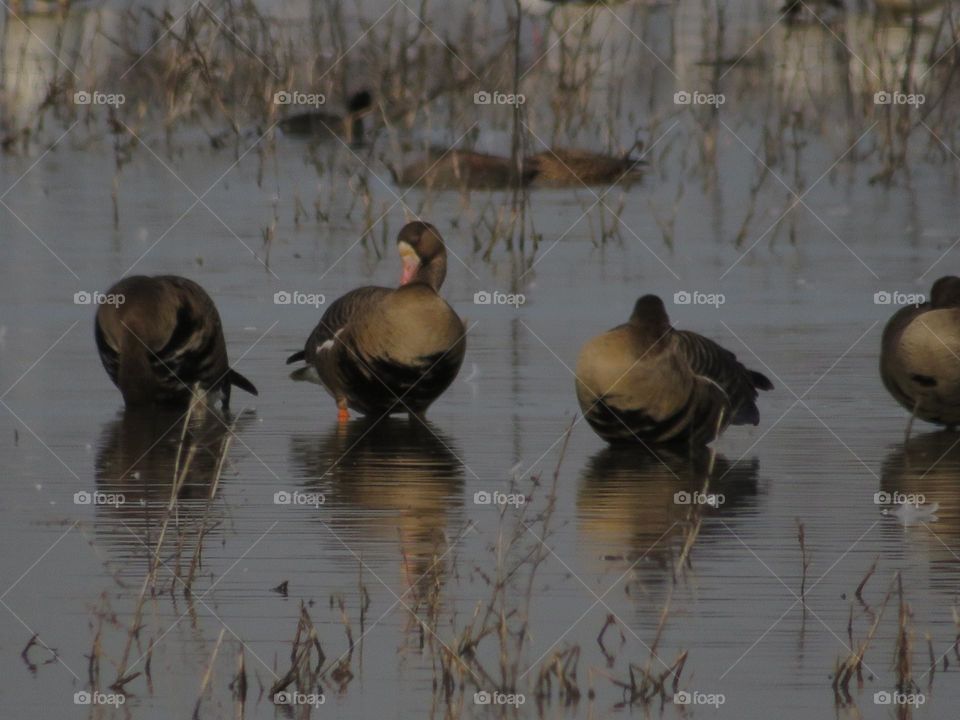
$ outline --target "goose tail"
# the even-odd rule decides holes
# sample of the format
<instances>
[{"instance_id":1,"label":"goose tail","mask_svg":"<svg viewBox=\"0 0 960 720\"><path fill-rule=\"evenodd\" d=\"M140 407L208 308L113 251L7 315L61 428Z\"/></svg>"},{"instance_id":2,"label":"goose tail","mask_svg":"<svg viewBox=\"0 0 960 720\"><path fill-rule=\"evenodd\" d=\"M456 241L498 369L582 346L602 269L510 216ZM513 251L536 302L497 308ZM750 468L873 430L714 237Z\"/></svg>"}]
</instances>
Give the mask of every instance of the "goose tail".
<instances>
[{"instance_id":1,"label":"goose tail","mask_svg":"<svg viewBox=\"0 0 960 720\"><path fill-rule=\"evenodd\" d=\"M228 371L227 378L229 384L237 387L255 396L258 396L258 392L256 388L249 380L239 373L232 369Z\"/></svg>"},{"instance_id":2,"label":"goose tail","mask_svg":"<svg viewBox=\"0 0 960 720\"><path fill-rule=\"evenodd\" d=\"M759 372L751 370L748 370L751 382L754 387L760 390L768 391L773 389L774 387L771 381L766 376Z\"/></svg>"}]
</instances>

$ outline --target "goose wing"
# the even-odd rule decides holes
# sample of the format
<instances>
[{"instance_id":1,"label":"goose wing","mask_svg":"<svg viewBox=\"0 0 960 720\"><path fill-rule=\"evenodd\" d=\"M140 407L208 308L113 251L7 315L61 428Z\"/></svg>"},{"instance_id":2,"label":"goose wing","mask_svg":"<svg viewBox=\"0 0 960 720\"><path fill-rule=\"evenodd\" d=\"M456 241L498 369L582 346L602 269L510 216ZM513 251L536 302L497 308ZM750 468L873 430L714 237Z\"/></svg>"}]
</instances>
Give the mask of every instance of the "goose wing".
<instances>
[{"instance_id":1,"label":"goose wing","mask_svg":"<svg viewBox=\"0 0 960 720\"><path fill-rule=\"evenodd\" d=\"M309 337L304 350L293 354L287 360L287 364L303 361L313 365L321 353L332 347L336 335L345 329L358 314L364 311L386 294L393 291L389 288L369 286L356 289L345 294L330 305Z\"/></svg>"},{"instance_id":2,"label":"goose wing","mask_svg":"<svg viewBox=\"0 0 960 720\"><path fill-rule=\"evenodd\" d=\"M688 331L675 331L679 351L689 364L694 373L716 384L726 393L732 414L732 424L759 424L759 412L755 403L758 396L758 390L770 390L774 387L765 375L748 369L736 359L735 354L711 340L696 333Z\"/></svg>"}]
</instances>

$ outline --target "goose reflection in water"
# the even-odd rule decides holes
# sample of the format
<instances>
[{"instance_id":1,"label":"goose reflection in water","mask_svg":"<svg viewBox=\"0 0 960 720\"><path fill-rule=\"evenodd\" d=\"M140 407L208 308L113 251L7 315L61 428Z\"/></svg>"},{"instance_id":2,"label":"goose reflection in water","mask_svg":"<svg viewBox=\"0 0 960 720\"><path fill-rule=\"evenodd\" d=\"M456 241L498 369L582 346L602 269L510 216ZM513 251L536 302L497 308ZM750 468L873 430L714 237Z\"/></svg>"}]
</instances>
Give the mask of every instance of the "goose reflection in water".
<instances>
[{"instance_id":1,"label":"goose reflection in water","mask_svg":"<svg viewBox=\"0 0 960 720\"><path fill-rule=\"evenodd\" d=\"M181 483L177 494L176 517L178 526L200 520L205 516L207 525L215 524L216 520L210 518L210 501L230 474L225 456L232 426L235 433L252 420L252 413L243 413L235 419L211 409L188 416L182 411L137 410L125 409L103 428L95 460L97 491L113 497L122 497L123 502L112 505L96 505L97 536L135 557L145 557L165 517L178 476ZM175 542L177 533L170 533L166 540L167 544Z\"/></svg>"},{"instance_id":2,"label":"goose reflection in water","mask_svg":"<svg viewBox=\"0 0 960 720\"><path fill-rule=\"evenodd\" d=\"M303 435L292 437L291 450L294 466L300 468L305 488L325 494L325 505L321 518L344 543L367 563L373 558L384 557L398 542L400 568L405 587L417 594L440 584L454 554L452 546L465 528L453 526L462 506L464 469L454 442L429 423L415 419L384 418L380 420L357 420L333 429L326 436Z\"/></svg>"},{"instance_id":3,"label":"goose reflection in water","mask_svg":"<svg viewBox=\"0 0 960 720\"><path fill-rule=\"evenodd\" d=\"M732 464L719 455L712 458L708 450L691 454L660 449L648 453L631 447L608 447L590 458L582 476L577 499L579 534L592 552L624 569L635 564L639 570L652 564L661 570L668 568L679 553L689 521L691 508L701 508L704 515L732 516L757 494L759 462L755 457ZM700 533L700 540L709 539L711 531L705 527ZM709 476L710 481L705 491L705 481Z\"/></svg>"},{"instance_id":4,"label":"goose reflection in water","mask_svg":"<svg viewBox=\"0 0 960 720\"><path fill-rule=\"evenodd\" d=\"M960 435L954 432L941 431L912 436L908 442L899 444L887 455L882 465L880 489L873 501L889 516L884 523L915 528L916 532L928 538L930 546L937 552L937 559L956 563L956 554L960 549Z\"/></svg>"}]
</instances>

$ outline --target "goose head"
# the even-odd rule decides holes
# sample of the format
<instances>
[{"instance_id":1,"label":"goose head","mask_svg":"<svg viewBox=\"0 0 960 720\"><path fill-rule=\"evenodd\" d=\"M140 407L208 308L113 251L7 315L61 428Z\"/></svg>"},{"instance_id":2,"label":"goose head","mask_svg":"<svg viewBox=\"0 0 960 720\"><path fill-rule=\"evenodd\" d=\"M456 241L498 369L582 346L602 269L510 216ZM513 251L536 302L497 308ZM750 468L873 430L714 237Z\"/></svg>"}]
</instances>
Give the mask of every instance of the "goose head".
<instances>
[{"instance_id":1,"label":"goose head","mask_svg":"<svg viewBox=\"0 0 960 720\"><path fill-rule=\"evenodd\" d=\"M937 308L960 307L960 278L953 276L944 276L937 280L932 287L930 300L933 307Z\"/></svg>"},{"instance_id":2,"label":"goose head","mask_svg":"<svg viewBox=\"0 0 960 720\"><path fill-rule=\"evenodd\" d=\"M636 302L628 323L656 341L666 333L671 326L663 301L656 295L649 294L640 297Z\"/></svg>"},{"instance_id":3,"label":"goose head","mask_svg":"<svg viewBox=\"0 0 960 720\"><path fill-rule=\"evenodd\" d=\"M445 278L446 272L446 252L443 240L435 226L425 222L413 221L404 226L398 235L397 244L403 267L400 286L412 283L425 283L435 290L439 290Z\"/></svg>"}]
</instances>

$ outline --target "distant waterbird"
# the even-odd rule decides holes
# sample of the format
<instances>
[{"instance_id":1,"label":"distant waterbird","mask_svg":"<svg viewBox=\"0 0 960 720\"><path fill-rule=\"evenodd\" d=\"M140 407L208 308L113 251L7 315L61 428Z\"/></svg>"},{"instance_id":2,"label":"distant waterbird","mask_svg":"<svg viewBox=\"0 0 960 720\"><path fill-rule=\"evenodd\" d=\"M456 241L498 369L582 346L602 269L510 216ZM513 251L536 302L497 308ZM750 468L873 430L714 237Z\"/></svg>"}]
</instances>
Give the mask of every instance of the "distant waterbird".
<instances>
[{"instance_id":1,"label":"distant waterbird","mask_svg":"<svg viewBox=\"0 0 960 720\"><path fill-rule=\"evenodd\" d=\"M548 150L525 157L517 164L509 157L467 150L434 147L422 156L398 169L391 169L394 180L399 186L444 190L454 189L505 190L518 186L552 187L556 188L619 184L628 185L640 180L646 161L632 156L632 150L622 155L613 155L578 149L558 148Z\"/></svg>"},{"instance_id":2,"label":"distant waterbird","mask_svg":"<svg viewBox=\"0 0 960 720\"><path fill-rule=\"evenodd\" d=\"M633 149L620 156L575 149L555 148L532 155L525 160L525 165L529 165L534 174L534 183L539 186L562 187L575 187L595 185L630 184L639 180L646 162L642 159L631 156Z\"/></svg>"},{"instance_id":3,"label":"distant waterbird","mask_svg":"<svg viewBox=\"0 0 960 720\"><path fill-rule=\"evenodd\" d=\"M622 4L629 0L519 0L522 10L530 15L536 16L547 15L554 11L565 7L587 9L600 8Z\"/></svg>"},{"instance_id":4,"label":"distant waterbird","mask_svg":"<svg viewBox=\"0 0 960 720\"><path fill-rule=\"evenodd\" d=\"M337 136L341 137L350 144L359 144L363 141L364 127L363 118L372 106L372 97L369 91L362 90L351 95L347 103L347 113L343 116L319 110L305 110L285 116L277 123L280 129L287 135L312 137L316 139L331 139ZM281 92L276 95L280 98L293 95Z\"/></svg>"},{"instance_id":5,"label":"distant waterbird","mask_svg":"<svg viewBox=\"0 0 960 720\"><path fill-rule=\"evenodd\" d=\"M439 190L462 189L493 190L506 190L516 185L515 179L521 176L520 185L527 185L535 177L536 169L532 165L524 167L521 175L512 160L508 157L467 150L432 147L422 156L399 168L391 168L394 182L401 187L420 187Z\"/></svg>"}]
</instances>

